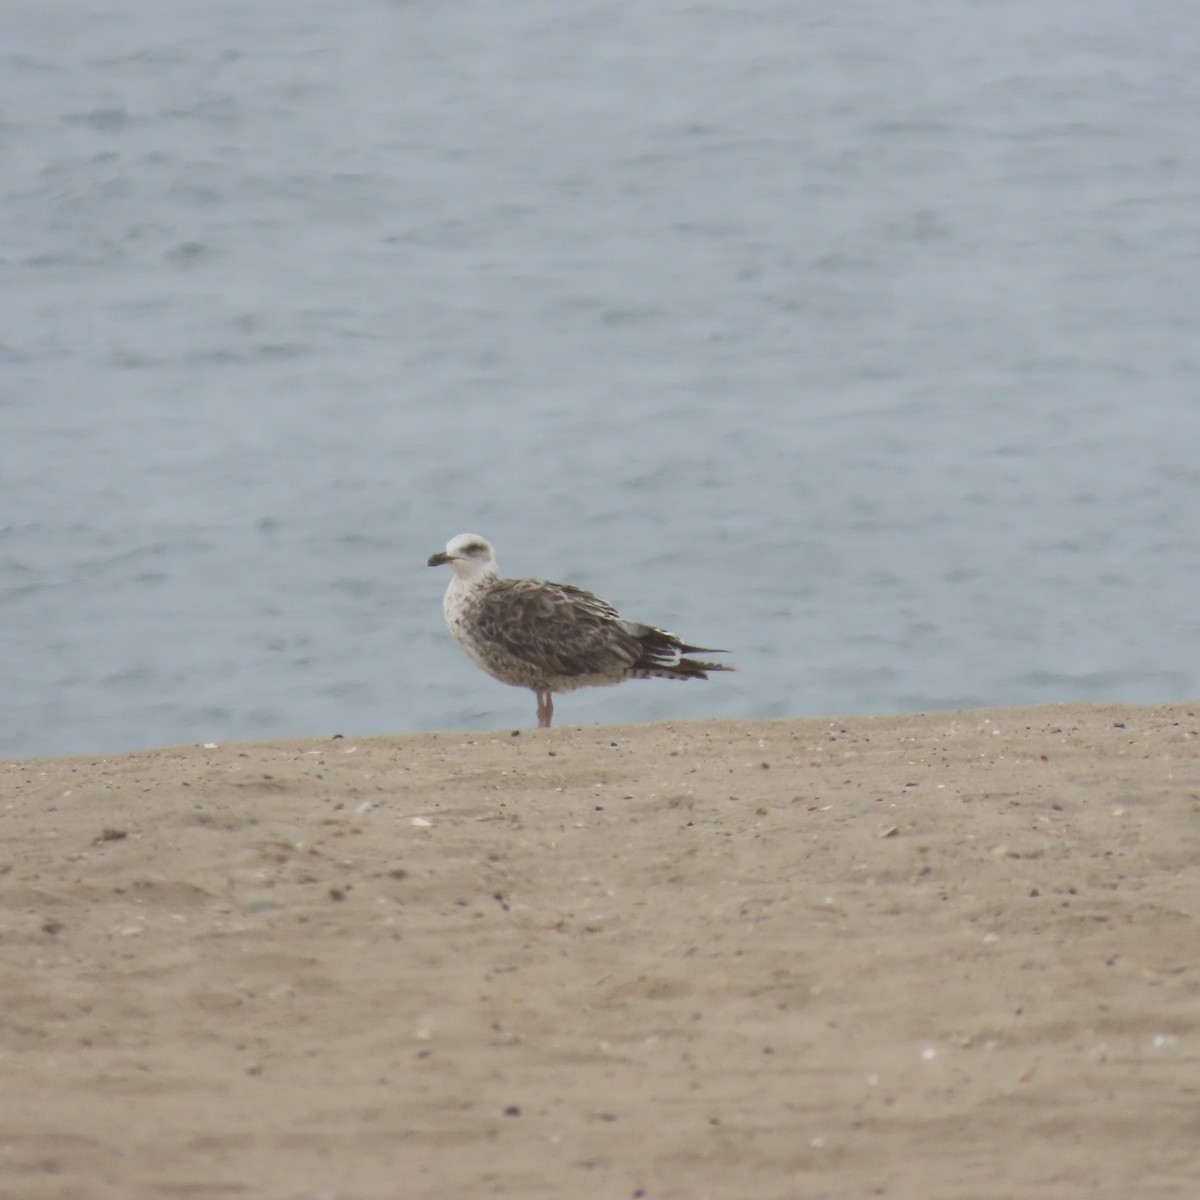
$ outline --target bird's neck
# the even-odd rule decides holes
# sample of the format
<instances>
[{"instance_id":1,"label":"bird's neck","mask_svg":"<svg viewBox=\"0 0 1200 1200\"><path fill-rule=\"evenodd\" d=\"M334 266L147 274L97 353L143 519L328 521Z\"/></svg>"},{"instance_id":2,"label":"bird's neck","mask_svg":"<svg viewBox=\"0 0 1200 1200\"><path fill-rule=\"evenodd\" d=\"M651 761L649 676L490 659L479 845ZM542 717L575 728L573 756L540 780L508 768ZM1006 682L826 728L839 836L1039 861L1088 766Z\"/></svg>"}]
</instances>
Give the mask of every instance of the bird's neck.
<instances>
[{"instance_id":1,"label":"bird's neck","mask_svg":"<svg viewBox=\"0 0 1200 1200\"><path fill-rule=\"evenodd\" d=\"M486 568L460 574L457 570L453 571L448 590L459 592L468 592L482 589L491 585L497 578L495 570Z\"/></svg>"}]
</instances>

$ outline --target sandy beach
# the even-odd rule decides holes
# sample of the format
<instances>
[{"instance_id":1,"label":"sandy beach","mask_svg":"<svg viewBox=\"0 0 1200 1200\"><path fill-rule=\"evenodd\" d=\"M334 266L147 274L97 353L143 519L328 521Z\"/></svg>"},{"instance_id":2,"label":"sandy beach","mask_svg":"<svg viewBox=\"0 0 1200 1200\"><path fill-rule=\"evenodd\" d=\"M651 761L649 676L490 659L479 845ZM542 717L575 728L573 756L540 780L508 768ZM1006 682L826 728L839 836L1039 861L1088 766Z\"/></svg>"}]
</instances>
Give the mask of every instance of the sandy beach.
<instances>
[{"instance_id":1,"label":"sandy beach","mask_svg":"<svg viewBox=\"0 0 1200 1200\"><path fill-rule=\"evenodd\" d=\"M194 745L107 755L1 762L0 924L3 998L0 1196L30 1200L259 1197L388 1200L512 1197L690 1200L1194 1198L1200 1178L1200 705L1070 705L895 716L701 722Z\"/></svg>"}]
</instances>

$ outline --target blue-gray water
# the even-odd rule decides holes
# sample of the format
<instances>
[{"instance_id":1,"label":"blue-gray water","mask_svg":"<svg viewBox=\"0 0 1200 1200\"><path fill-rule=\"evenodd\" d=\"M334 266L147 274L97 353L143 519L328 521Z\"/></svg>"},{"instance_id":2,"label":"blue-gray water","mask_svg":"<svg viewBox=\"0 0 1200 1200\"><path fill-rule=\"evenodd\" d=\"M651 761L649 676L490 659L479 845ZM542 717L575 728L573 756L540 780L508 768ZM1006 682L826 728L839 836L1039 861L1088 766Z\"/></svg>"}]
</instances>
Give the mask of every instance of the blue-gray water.
<instances>
[{"instance_id":1,"label":"blue-gray water","mask_svg":"<svg viewBox=\"0 0 1200 1200\"><path fill-rule=\"evenodd\" d=\"M632 616L732 650L742 673L702 684L636 683L561 698L560 722L836 713L1075 699L1161 700L1200 697L1200 43L1190 3L863 0L834 4L303 1L166 5L8 0L0 59L0 753L53 753L272 735L531 725L534 698L479 674L441 625L443 575L424 559L464 529L490 537L506 573L549 576L594 588Z\"/></svg>"}]
</instances>

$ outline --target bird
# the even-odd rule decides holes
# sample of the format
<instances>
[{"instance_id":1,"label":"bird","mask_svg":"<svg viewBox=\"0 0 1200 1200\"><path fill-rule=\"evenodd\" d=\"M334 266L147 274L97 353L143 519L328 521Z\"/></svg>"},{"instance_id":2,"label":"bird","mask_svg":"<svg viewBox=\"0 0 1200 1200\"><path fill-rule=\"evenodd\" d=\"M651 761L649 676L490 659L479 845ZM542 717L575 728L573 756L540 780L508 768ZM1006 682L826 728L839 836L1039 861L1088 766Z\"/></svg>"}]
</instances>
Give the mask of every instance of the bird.
<instances>
[{"instance_id":1,"label":"bird","mask_svg":"<svg viewBox=\"0 0 1200 1200\"><path fill-rule=\"evenodd\" d=\"M690 658L685 655L723 653L727 651L686 644L674 633L624 618L610 603L579 587L540 579L499 577L493 546L480 535L465 533L453 537L442 551L429 556L428 566L450 565L452 573L442 607L448 628L472 661L502 683L532 689L536 694L538 729L551 727L554 695L587 686L607 686L632 678L707 679L709 671L732 671L735 667Z\"/></svg>"}]
</instances>

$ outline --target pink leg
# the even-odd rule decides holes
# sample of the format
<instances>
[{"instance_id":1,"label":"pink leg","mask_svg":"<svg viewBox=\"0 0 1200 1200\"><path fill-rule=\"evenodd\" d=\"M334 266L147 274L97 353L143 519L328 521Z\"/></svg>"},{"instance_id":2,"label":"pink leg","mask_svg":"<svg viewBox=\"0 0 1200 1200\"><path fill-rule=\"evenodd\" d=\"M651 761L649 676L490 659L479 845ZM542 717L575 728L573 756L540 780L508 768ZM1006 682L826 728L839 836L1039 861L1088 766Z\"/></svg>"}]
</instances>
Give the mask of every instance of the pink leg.
<instances>
[{"instance_id":1,"label":"pink leg","mask_svg":"<svg viewBox=\"0 0 1200 1200\"><path fill-rule=\"evenodd\" d=\"M539 728L550 728L553 712L553 706L552 693L548 690L537 690L537 715Z\"/></svg>"}]
</instances>

